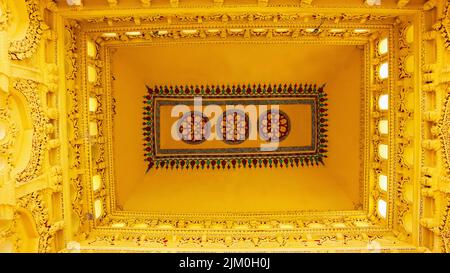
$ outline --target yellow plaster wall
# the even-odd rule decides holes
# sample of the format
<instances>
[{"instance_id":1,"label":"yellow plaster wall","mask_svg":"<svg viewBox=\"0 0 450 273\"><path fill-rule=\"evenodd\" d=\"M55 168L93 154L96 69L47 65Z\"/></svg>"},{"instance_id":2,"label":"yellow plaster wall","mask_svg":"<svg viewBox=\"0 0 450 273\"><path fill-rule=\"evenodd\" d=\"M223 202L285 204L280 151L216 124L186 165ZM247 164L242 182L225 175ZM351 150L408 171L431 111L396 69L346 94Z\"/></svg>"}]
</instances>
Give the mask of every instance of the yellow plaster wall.
<instances>
[{"instance_id":1,"label":"yellow plaster wall","mask_svg":"<svg viewBox=\"0 0 450 273\"><path fill-rule=\"evenodd\" d=\"M116 101L116 115L114 119L114 148L117 203L125 210L176 212L234 212L305 210L349 210L354 208L354 204L360 202L359 161L359 119L361 64L362 51L353 46L337 46L290 44L241 44L217 44L159 45L119 48L113 57L112 68L114 79L113 88ZM287 83L291 82L327 83L326 90L329 95L329 157L326 161L326 166L295 168L268 168L225 170L152 170L145 175L146 166L143 160L141 131L142 123L142 98L146 91L145 84L150 85L260 83Z\"/></svg>"}]
</instances>

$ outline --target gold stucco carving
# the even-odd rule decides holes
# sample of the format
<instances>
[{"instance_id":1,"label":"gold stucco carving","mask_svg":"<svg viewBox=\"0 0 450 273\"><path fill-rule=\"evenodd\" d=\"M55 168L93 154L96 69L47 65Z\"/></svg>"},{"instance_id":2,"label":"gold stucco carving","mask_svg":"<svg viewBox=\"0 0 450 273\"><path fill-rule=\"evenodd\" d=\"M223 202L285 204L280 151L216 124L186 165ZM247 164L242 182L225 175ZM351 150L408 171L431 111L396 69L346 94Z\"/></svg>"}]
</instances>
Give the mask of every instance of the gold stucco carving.
<instances>
[{"instance_id":1,"label":"gold stucco carving","mask_svg":"<svg viewBox=\"0 0 450 273\"><path fill-rule=\"evenodd\" d=\"M19 78L11 79L12 87L26 98L28 111L33 124L32 155L27 167L15 179L21 184L39 183L40 179L48 179L48 187L13 199L7 206L16 212L6 228L1 225L0 244L4 238L12 238L17 251L23 251L24 238L14 233L24 209L31 214L39 236L38 251L53 252L62 248L55 245L56 234L69 229L62 220L50 221L49 207L60 205L47 194L59 194L69 189L68 199L72 212L65 211L65 218L74 218L74 236L87 250L100 251L106 246L124 250L141 249L145 251L181 251L185 249L222 249L229 251L244 249L288 249L326 251L331 249L369 251L372 243L382 244L381 251L424 251L423 246L433 251L450 252L449 145L449 112L448 81L445 75L446 67L441 63L431 64L426 62L428 51L419 52L405 40L406 26L411 23L421 31L426 24L421 10L408 9L402 16L417 16L419 24L413 21L394 19L398 11L360 9L349 13L325 11L319 8L317 12L293 13L277 12L207 12L192 16L186 9L170 14L159 15L151 10L145 15L114 16L97 13L91 16L83 15L79 22L59 19L66 24L65 33L55 32L54 39L64 40L64 48L57 49L64 57L65 88L58 85L58 71L50 67L39 66L39 70L54 77L44 83ZM386 83L375 77L372 85L366 87L372 91L368 103L376 110L376 97L384 90L391 90L393 111L389 113L391 151L389 193L383 193L377 187L375 178L387 164L377 156L376 147L385 137L377 133L378 125L366 129L366 136L372 135L369 161L371 184L366 186L368 208L354 212L329 212L320 214L297 212L270 213L247 216L236 214L142 214L122 211L109 192L109 184L103 184L98 191L93 192L90 179L93 173L108 177L112 163L107 151L111 141L108 131L109 118L113 116L113 100L108 97L108 87L100 80L108 76L109 66L104 49L108 44L152 42L176 45L187 42L286 42L293 41L360 45L378 39L372 35L387 33L392 29L399 52L387 58L391 62L390 73L396 77ZM23 60L31 57L39 46L44 27L41 11L45 5L55 14L66 11L58 9L49 1L26 0L30 21L25 40L11 42L7 55L14 60ZM444 11L434 26L434 31L422 32L423 41L415 42L437 41L437 60L447 60L448 56L440 48L449 47L448 1L434 4ZM7 137L0 142L0 152L8 158L13 152L14 140L19 128L11 120L13 113L8 110L6 89L0 95L0 122L6 124ZM88 62L94 66L98 77L95 83L83 84L85 56L85 37L95 40L98 54ZM69 153L68 165L51 165L44 160L48 149L58 149L66 145ZM58 106L44 107L43 97L47 90L57 96L67 92L67 112L61 111ZM373 202L380 197L388 198L388 220L383 220L377 214ZM374 65L363 68L368 71L364 76L367 82L376 72L377 64L387 59L374 55L364 57ZM100 105L94 114L87 114L85 96L96 97ZM421 62L412 73L406 69L406 58L412 55ZM10 180L1 179L0 192L16 194ZM92 201L102 199L103 213L99 219L95 219ZM96 121L100 135L89 137L86 121ZM385 115L375 110L370 112L372 122L376 123ZM6 12L1 18L0 31L8 29ZM116 32L117 38L103 38L100 32ZM60 128L57 121L67 114L67 124ZM408 194L411 184L418 194L412 200ZM141 35L130 36L124 33L129 30L142 31ZM370 34L363 32L353 32L357 28L368 28L373 30ZM436 108L428 108L430 97L436 98ZM68 142L59 136L60 130L67 130ZM414 219L413 230L407 229L410 215ZM417 84L418 73L422 73L423 85ZM431 210L426 200L433 200L435 208ZM144 8L151 5L151 1L141 1ZM343 28L342 32L331 32L331 28ZM423 236L438 236L431 240L424 240ZM319 31L306 31L315 28L323 22ZM64 180L63 172L69 172L68 181ZM93 154L90 149L91 144L99 152ZM391 43L390 52L396 52L396 47ZM217 7L223 6L223 1L215 1ZM12 168L12 161L8 159L8 170ZM66 12L65 18L77 17ZM10 79L2 69L1 76Z\"/></svg>"},{"instance_id":2,"label":"gold stucco carving","mask_svg":"<svg viewBox=\"0 0 450 273\"><path fill-rule=\"evenodd\" d=\"M440 32L444 40L444 44L447 49L450 49L450 4L448 0L445 0L445 4L441 19L436 23L433 27L435 30Z\"/></svg>"},{"instance_id":3,"label":"gold stucco carving","mask_svg":"<svg viewBox=\"0 0 450 273\"><path fill-rule=\"evenodd\" d=\"M43 165L43 161L47 147L49 123L48 122L48 117L44 114L39 96L38 84L36 82L29 80L17 80L13 82L13 87L21 93L25 97L30 109L31 118L33 125L33 132L31 150L31 157L25 169L16 175L16 180L20 183L24 183L31 180L41 174Z\"/></svg>"},{"instance_id":4,"label":"gold stucco carving","mask_svg":"<svg viewBox=\"0 0 450 273\"><path fill-rule=\"evenodd\" d=\"M29 24L24 39L11 41L9 49L9 55L12 60L21 60L29 58L34 54L38 47L41 39L41 36L46 28L44 25L41 14L39 2L38 0L26 0L27 9L28 9Z\"/></svg>"}]
</instances>

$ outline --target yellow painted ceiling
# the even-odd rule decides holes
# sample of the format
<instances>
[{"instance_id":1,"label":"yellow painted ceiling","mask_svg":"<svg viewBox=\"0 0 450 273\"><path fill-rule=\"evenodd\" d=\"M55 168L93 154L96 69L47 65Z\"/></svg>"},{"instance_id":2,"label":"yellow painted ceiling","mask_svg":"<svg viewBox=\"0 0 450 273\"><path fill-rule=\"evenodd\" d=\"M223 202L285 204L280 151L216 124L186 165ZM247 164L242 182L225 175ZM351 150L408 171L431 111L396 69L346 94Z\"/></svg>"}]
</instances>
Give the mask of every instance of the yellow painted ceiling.
<instances>
[{"instance_id":1,"label":"yellow painted ceiling","mask_svg":"<svg viewBox=\"0 0 450 273\"><path fill-rule=\"evenodd\" d=\"M119 47L112 58L113 90L116 103L116 114L114 118L114 165L118 207L133 211L194 212L237 212L315 210L351 210L360 202L359 143L360 125L359 121L362 56L363 51L353 46L257 43L156 45ZM146 91L145 84L152 85L264 83L327 83L326 90L329 95L329 156L324 167L268 168L224 170L151 170L146 174L146 165L143 160L141 129L142 125L142 98Z\"/></svg>"}]
</instances>

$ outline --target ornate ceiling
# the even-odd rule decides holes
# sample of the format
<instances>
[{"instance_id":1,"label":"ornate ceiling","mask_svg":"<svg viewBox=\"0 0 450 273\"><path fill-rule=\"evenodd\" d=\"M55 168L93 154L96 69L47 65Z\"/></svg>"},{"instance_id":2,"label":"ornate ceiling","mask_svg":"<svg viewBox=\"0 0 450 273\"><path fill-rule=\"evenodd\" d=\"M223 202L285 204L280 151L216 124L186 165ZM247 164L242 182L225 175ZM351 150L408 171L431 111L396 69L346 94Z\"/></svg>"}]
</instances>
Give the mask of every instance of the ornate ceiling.
<instances>
[{"instance_id":1,"label":"ornate ceiling","mask_svg":"<svg viewBox=\"0 0 450 273\"><path fill-rule=\"evenodd\" d=\"M448 49L448 1L385 1L377 8L358 1L256 1L245 5L226 1L81 1L81 5L67 5L64 1L2 1L1 37L14 37L7 43L3 42L3 53L9 61L0 67L1 82L0 125L5 134L0 140L5 155L1 159L0 210L2 219L0 245L4 248L19 251L219 251L371 251L374 243L381 252L448 251L448 174ZM147 92L145 85L181 85L301 82L325 82L328 94L328 155L323 166L300 168L282 166L212 170L174 168L150 170L147 174L142 149L142 98ZM388 45L385 52L381 47L385 38ZM16 241L26 237L24 244Z\"/></svg>"}]
</instances>

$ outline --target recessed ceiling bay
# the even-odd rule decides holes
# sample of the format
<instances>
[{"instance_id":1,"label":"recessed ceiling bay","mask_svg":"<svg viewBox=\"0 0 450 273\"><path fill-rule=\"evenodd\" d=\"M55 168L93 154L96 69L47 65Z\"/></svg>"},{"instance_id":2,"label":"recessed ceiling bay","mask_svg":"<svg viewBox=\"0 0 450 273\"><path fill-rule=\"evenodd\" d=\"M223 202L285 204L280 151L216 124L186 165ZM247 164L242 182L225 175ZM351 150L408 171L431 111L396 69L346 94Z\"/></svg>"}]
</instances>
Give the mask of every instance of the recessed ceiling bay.
<instances>
[{"instance_id":1,"label":"recessed ceiling bay","mask_svg":"<svg viewBox=\"0 0 450 273\"><path fill-rule=\"evenodd\" d=\"M180 213L253 212L333 211L359 210L362 202L361 147L361 116L364 64L364 49L353 45L311 44L292 42L247 42L239 43L205 42L167 43L163 44L149 43L140 45L126 44L110 47L112 90L115 103L115 114L113 120L114 183L117 207L125 211ZM142 128L143 98L147 93L147 86L181 86L262 84L305 84L326 84L324 90L328 96L328 152L323 165L313 166L298 166L247 167L218 169L196 168L190 169L153 168L147 171L147 165L144 160Z\"/></svg>"}]
</instances>

